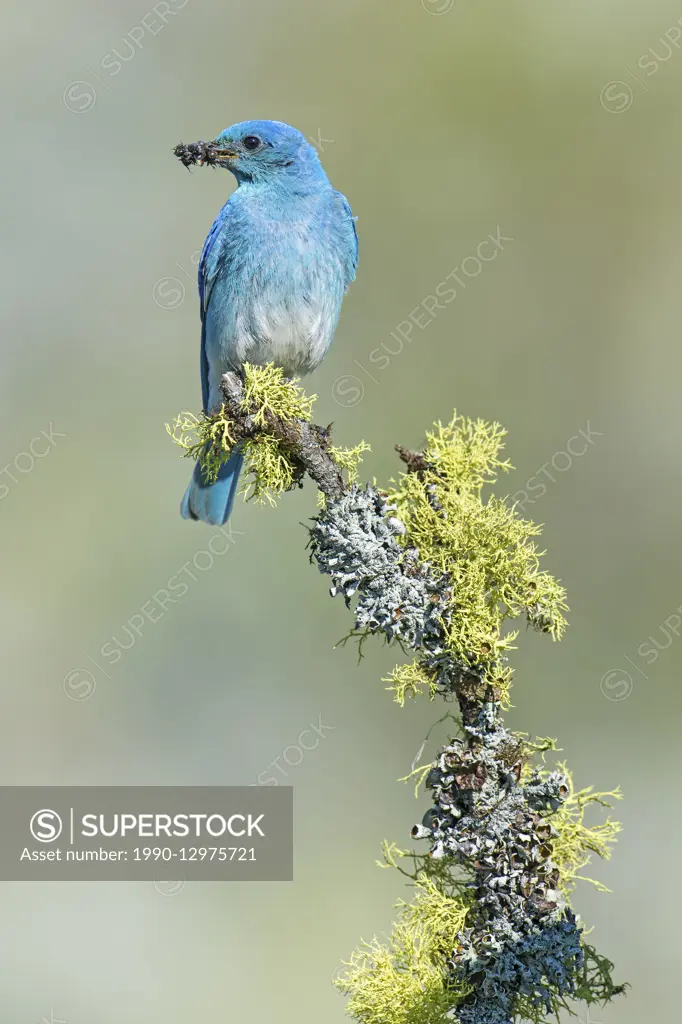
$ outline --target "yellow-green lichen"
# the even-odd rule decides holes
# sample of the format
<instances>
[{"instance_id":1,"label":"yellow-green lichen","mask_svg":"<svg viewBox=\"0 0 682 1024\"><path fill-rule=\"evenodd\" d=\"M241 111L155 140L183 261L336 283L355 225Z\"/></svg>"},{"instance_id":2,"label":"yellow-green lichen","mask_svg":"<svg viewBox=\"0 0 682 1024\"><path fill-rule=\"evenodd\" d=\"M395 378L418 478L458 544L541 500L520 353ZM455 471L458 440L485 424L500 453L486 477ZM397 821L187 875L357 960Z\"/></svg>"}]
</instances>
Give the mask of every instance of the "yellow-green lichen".
<instances>
[{"instance_id":1,"label":"yellow-green lichen","mask_svg":"<svg viewBox=\"0 0 682 1024\"><path fill-rule=\"evenodd\" d=\"M255 422L260 426L266 426L268 413L282 420L291 420L298 419L308 422L312 419L312 409L317 396L308 396L301 387L299 378L287 378L281 368L269 363L261 366L246 363L243 368L244 382L243 395L241 405L243 410L254 415Z\"/></svg>"},{"instance_id":2,"label":"yellow-green lichen","mask_svg":"<svg viewBox=\"0 0 682 1024\"><path fill-rule=\"evenodd\" d=\"M247 500L253 499L257 502L276 505L278 496L292 488L294 484L294 466L289 456L277 439L266 435L260 435L245 442L243 448L244 459L247 470L240 491Z\"/></svg>"},{"instance_id":3,"label":"yellow-green lichen","mask_svg":"<svg viewBox=\"0 0 682 1024\"><path fill-rule=\"evenodd\" d=\"M413 662L395 667L387 677L382 678L382 682L387 684L386 689L394 694L394 701L404 708L406 701L426 693L431 701L440 693L436 673L417 658ZM491 671L486 685L491 686L493 699L498 702L502 710L509 710L512 706L510 694L513 669L498 664L494 673Z\"/></svg>"},{"instance_id":4,"label":"yellow-green lichen","mask_svg":"<svg viewBox=\"0 0 682 1024\"><path fill-rule=\"evenodd\" d=\"M366 441L362 441L350 448L331 446L329 450L332 457L339 467L346 472L347 483L352 484L356 482L358 478L358 468L362 461L364 453L371 451L371 447Z\"/></svg>"},{"instance_id":5,"label":"yellow-green lichen","mask_svg":"<svg viewBox=\"0 0 682 1024\"><path fill-rule=\"evenodd\" d=\"M263 432L241 444L245 467L241 491L247 500L252 498L261 503L275 504L282 493L291 489L302 474L290 446L267 433L268 417L273 416L280 420L311 422L315 395L308 396L301 387L298 379L288 379L280 368L271 363L260 366L246 363L243 368L243 388L240 410L251 416ZM182 448L184 456L198 460L207 481L216 481L221 465L227 461L235 444L233 424L223 405L211 413L198 416L188 412L181 413L165 428L177 445ZM330 453L351 483L357 478L357 469L363 454L371 446L362 441L353 448L330 447Z\"/></svg>"},{"instance_id":6,"label":"yellow-green lichen","mask_svg":"<svg viewBox=\"0 0 682 1024\"><path fill-rule=\"evenodd\" d=\"M400 902L398 919L387 942L382 944L376 938L359 946L344 965L346 970L334 984L348 996L347 1013L363 1024L445 1024L448 1012L468 995L470 988L462 982L454 982L447 965L458 934L464 926L470 903L464 896L447 896L430 878L422 877L416 883L417 892L413 903Z\"/></svg>"},{"instance_id":7,"label":"yellow-green lichen","mask_svg":"<svg viewBox=\"0 0 682 1024\"><path fill-rule=\"evenodd\" d=\"M189 412L184 412L175 417L171 424L166 423L166 429L173 440L183 451L183 456L199 461L206 479L210 481L216 480L221 465L227 460L234 445L232 430L233 425L227 416L224 404L218 411L210 415L203 413L199 417Z\"/></svg>"},{"instance_id":8,"label":"yellow-green lichen","mask_svg":"<svg viewBox=\"0 0 682 1024\"><path fill-rule=\"evenodd\" d=\"M559 872L561 888L567 893L573 890L577 881L588 881L602 891L610 891L601 883L580 874L594 855L607 860L611 858L612 848L622 827L620 823L608 817L605 822L588 826L585 821L587 809L596 806L610 809L614 802L622 798L621 790L617 789L606 792L593 792L593 786L576 791L572 776L566 765L562 763L558 766L567 779L568 793L560 808L548 817L558 834L552 843L552 860Z\"/></svg>"},{"instance_id":9,"label":"yellow-green lichen","mask_svg":"<svg viewBox=\"0 0 682 1024\"><path fill-rule=\"evenodd\" d=\"M434 699L438 692L435 674L431 672L417 659L411 663L398 666L386 677L381 681L388 684L385 688L394 693L394 699L401 707L405 705L406 700L413 698L422 693L428 693L429 699Z\"/></svg>"},{"instance_id":10,"label":"yellow-green lichen","mask_svg":"<svg viewBox=\"0 0 682 1024\"><path fill-rule=\"evenodd\" d=\"M407 547L416 547L421 559L452 578L453 596L448 612L447 640L451 655L463 664L484 666L488 682L494 683L507 652L512 648L518 632L504 632L505 622L525 613L530 624L560 640L566 625L563 613L567 608L564 588L549 574L539 568L541 555L532 539L541 532L538 525L521 518L505 499L481 496L484 486L495 482L497 472L511 469L509 461L500 458L505 432L498 424L455 416L447 426L439 423L427 435L423 471L403 473L387 497L407 529L401 541ZM434 693L422 669L407 669L390 678L399 701L421 689Z\"/></svg>"}]
</instances>

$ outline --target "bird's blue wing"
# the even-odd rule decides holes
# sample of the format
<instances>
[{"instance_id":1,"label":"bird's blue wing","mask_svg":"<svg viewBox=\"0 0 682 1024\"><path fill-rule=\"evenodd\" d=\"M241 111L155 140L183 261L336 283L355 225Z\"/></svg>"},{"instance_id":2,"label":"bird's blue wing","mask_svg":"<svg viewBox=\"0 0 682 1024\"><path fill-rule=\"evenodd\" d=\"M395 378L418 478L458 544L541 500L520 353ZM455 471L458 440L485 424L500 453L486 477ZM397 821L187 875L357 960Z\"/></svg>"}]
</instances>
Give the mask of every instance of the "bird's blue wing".
<instances>
[{"instance_id":1,"label":"bird's blue wing","mask_svg":"<svg viewBox=\"0 0 682 1024\"><path fill-rule=\"evenodd\" d=\"M206 350L206 315L214 282L218 272L222 252L221 235L226 219L224 206L213 224L205 241L200 260L198 272L198 285L200 304L200 314L202 322L200 367L203 409L208 412L209 383L208 378L208 360Z\"/></svg>"},{"instance_id":2,"label":"bird's blue wing","mask_svg":"<svg viewBox=\"0 0 682 1024\"><path fill-rule=\"evenodd\" d=\"M339 201L353 235L349 235L350 244L346 255L345 264L346 276L345 285L347 289L355 278L359 251L358 238L355 221L349 202L343 194L335 190L335 195Z\"/></svg>"},{"instance_id":3,"label":"bird's blue wing","mask_svg":"<svg viewBox=\"0 0 682 1024\"><path fill-rule=\"evenodd\" d=\"M200 365L201 386L202 394L202 407L204 412L208 413L209 384L208 377L208 361L206 353L206 323L202 321L201 338Z\"/></svg>"}]
</instances>

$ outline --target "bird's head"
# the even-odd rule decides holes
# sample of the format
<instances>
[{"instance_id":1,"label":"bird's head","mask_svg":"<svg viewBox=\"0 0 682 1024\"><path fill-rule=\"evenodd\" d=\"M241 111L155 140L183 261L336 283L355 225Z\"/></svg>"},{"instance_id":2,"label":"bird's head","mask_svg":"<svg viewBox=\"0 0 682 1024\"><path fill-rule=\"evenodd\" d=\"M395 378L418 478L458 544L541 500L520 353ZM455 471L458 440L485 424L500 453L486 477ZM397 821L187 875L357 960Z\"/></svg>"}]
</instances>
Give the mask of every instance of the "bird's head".
<instances>
[{"instance_id":1,"label":"bird's head","mask_svg":"<svg viewBox=\"0 0 682 1024\"><path fill-rule=\"evenodd\" d=\"M199 143L177 147L175 152L186 165L193 163L217 165L229 169L239 181L249 181L265 183L286 179L290 183L299 180L305 182L326 179L315 149L298 130L285 123L265 120L253 120L238 123L226 129L208 144Z\"/></svg>"}]
</instances>

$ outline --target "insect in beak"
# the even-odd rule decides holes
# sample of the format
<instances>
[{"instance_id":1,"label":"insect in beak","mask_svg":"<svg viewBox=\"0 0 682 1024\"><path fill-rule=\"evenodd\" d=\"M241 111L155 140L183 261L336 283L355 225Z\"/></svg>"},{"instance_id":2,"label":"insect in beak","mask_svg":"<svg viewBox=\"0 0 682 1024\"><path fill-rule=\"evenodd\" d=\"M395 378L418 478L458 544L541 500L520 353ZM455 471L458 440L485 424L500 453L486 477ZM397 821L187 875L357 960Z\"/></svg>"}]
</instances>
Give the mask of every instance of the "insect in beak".
<instances>
[{"instance_id":1,"label":"insect in beak","mask_svg":"<svg viewBox=\"0 0 682 1024\"><path fill-rule=\"evenodd\" d=\"M174 149L174 154L187 168L193 165L204 166L212 166L226 164L239 155L234 149L222 148L215 142L208 142L200 141L195 143L186 144L180 143Z\"/></svg>"}]
</instances>

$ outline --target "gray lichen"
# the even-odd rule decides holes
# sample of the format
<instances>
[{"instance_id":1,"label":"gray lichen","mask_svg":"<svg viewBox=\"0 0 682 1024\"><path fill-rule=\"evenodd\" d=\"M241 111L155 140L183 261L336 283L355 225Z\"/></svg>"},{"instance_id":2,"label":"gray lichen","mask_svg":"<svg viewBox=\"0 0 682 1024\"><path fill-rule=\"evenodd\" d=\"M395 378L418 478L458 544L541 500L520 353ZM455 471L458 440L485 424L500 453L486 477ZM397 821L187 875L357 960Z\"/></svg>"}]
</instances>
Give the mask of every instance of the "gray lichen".
<instances>
[{"instance_id":1,"label":"gray lichen","mask_svg":"<svg viewBox=\"0 0 682 1024\"><path fill-rule=\"evenodd\" d=\"M476 985L475 996L458 1010L458 1019L464 1024L503 1024L509 1020L519 994L550 1011L550 992L569 996L575 989L575 974L582 961L580 928L559 890L559 871L552 861L552 841L557 836L551 824L538 813L541 808L558 805L567 791L565 777L556 772L543 777L535 772L526 786L519 784L525 752L518 738L498 723L485 735L485 743L457 739L444 746L426 778L426 785L433 793L434 805L412 832L413 837L430 840L432 859L448 858L475 871L471 884L476 898L470 926L460 936L450 962L453 972L461 972Z\"/></svg>"},{"instance_id":2,"label":"gray lichen","mask_svg":"<svg viewBox=\"0 0 682 1024\"><path fill-rule=\"evenodd\" d=\"M563 772L556 771L543 775L540 771L535 769L529 783L523 788L528 804L536 810L549 810L556 811L564 801L569 792L567 776Z\"/></svg>"},{"instance_id":3,"label":"gray lichen","mask_svg":"<svg viewBox=\"0 0 682 1024\"><path fill-rule=\"evenodd\" d=\"M582 966L584 957L581 940L581 930L572 911L567 908L559 918L546 925L536 927L529 933L501 944L489 940L476 950L471 946L462 954L470 977L480 978L475 997L459 1008L457 1019L463 1024L511 1024L515 1002L519 995L527 998L531 1005L540 1007L548 1014L552 1012L552 995L571 996L575 991L577 974Z\"/></svg>"},{"instance_id":4,"label":"gray lichen","mask_svg":"<svg viewBox=\"0 0 682 1024\"><path fill-rule=\"evenodd\" d=\"M310 531L312 555L321 571L331 578L331 596L342 594L348 607L353 597L358 597L355 609L355 629L360 632L383 633L389 641L398 640L414 650L423 646L435 652L442 649L443 635L442 607L451 599L451 587L447 576L434 574L430 566L421 562L415 549L401 547L396 538L405 532L404 524L391 513L395 511L387 502L384 495L372 486L350 488L340 499L327 501L326 507L314 520Z\"/></svg>"}]
</instances>

